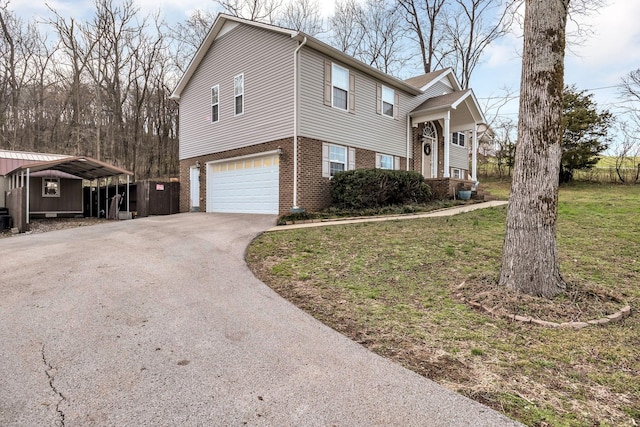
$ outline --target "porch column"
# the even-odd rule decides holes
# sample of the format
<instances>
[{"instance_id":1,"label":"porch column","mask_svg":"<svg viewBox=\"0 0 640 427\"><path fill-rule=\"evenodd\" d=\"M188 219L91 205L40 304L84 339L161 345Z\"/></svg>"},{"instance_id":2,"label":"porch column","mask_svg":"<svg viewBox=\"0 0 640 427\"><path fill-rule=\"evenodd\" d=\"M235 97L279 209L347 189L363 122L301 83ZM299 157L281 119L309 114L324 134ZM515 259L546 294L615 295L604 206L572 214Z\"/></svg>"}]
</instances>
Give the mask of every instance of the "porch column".
<instances>
[{"instance_id":1,"label":"porch column","mask_svg":"<svg viewBox=\"0 0 640 427\"><path fill-rule=\"evenodd\" d=\"M450 136L451 138L450 131L450 111L447 112L444 118L444 165L443 178L450 178Z\"/></svg>"},{"instance_id":2,"label":"porch column","mask_svg":"<svg viewBox=\"0 0 640 427\"><path fill-rule=\"evenodd\" d=\"M478 146L477 135L478 137L477 129L478 125L479 124L475 123L473 128L472 139L473 143L472 144L472 179L474 182L477 181L477 156Z\"/></svg>"}]
</instances>

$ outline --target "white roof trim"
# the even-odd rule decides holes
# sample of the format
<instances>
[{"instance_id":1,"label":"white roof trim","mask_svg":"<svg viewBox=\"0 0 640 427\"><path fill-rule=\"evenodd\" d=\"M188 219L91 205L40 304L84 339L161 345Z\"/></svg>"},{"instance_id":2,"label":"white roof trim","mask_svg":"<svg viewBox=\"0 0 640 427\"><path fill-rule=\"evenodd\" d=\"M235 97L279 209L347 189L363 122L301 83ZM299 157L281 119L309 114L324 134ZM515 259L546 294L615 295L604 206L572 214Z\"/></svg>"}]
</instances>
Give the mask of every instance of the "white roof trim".
<instances>
[{"instance_id":1,"label":"white roof trim","mask_svg":"<svg viewBox=\"0 0 640 427\"><path fill-rule=\"evenodd\" d=\"M227 22L242 23L265 29L294 37L297 33L296 31L258 22L248 20L220 13L216 18L210 30L192 59L186 71L178 83L170 98L175 100L179 100L182 92L208 51L211 45L215 40Z\"/></svg>"},{"instance_id":2,"label":"white roof trim","mask_svg":"<svg viewBox=\"0 0 640 427\"><path fill-rule=\"evenodd\" d=\"M461 91L461 86L452 68L448 67L446 71L436 78L434 79L424 86L420 88L425 93L427 90L438 82L442 81L448 86L452 88L454 92ZM448 77L448 81L443 81L444 77Z\"/></svg>"},{"instance_id":3,"label":"white roof trim","mask_svg":"<svg viewBox=\"0 0 640 427\"><path fill-rule=\"evenodd\" d=\"M195 72L199 65L206 55L210 47L219 35L228 32L223 29L226 23L231 22L249 25L289 36L300 42L306 37L308 39L306 46L322 53L332 58L364 73L375 77L381 81L395 88L400 89L412 95L420 95L422 91L398 79L372 67L330 46L311 36L304 33L272 25L244 19L220 13L216 18L212 27L192 59L187 69L174 90L170 98L175 100L179 100L182 92Z\"/></svg>"}]
</instances>

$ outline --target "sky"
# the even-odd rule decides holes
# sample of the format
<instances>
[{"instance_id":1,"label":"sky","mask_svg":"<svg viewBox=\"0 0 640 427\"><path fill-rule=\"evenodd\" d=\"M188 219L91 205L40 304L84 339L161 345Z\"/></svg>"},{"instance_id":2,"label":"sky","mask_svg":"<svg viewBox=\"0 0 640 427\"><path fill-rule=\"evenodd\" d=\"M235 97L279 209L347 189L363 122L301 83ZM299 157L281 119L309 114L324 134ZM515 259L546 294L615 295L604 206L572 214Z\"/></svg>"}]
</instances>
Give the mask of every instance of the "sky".
<instances>
[{"instance_id":1,"label":"sky","mask_svg":"<svg viewBox=\"0 0 640 427\"><path fill-rule=\"evenodd\" d=\"M576 17L578 23L570 20L567 32L574 33L578 24L593 33L579 43L569 42L565 63L565 84L575 84L577 88L591 92L599 107L608 109L615 115L622 117L623 108L617 86L621 83L621 78L633 70L640 68L640 27L636 24L640 16L640 0L605 0L607 4L588 16ZM487 106L495 104L496 97L504 97L506 88L514 94L514 99L499 110L502 116L516 119L518 108L517 94L519 87L522 38L520 34L511 34L488 47L482 61L476 69L470 84L490 121L496 112ZM47 4L65 16L80 18L91 16L94 6L93 0L10 0L10 8L24 18L48 15ZM160 10L169 22L185 19L196 9L216 11L216 3L212 0L134 0L143 15ZM323 15L328 16L332 13L334 0L319 0Z\"/></svg>"}]
</instances>

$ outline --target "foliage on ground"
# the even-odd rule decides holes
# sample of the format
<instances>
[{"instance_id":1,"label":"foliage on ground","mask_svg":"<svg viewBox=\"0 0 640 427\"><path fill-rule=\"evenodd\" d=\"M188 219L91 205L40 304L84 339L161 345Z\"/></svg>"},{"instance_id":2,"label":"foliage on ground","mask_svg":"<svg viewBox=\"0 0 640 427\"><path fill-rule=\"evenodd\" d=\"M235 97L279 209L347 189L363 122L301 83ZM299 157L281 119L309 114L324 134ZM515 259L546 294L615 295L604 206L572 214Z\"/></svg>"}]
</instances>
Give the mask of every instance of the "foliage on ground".
<instances>
[{"instance_id":1,"label":"foliage on ground","mask_svg":"<svg viewBox=\"0 0 640 427\"><path fill-rule=\"evenodd\" d=\"M490 317L455 298L459 283L475 284L498 278L506 210L503 206L451 217L347 225L262 234L250 247L246 258L256 274L275 290L323 322L378 353L531 426L636 426L640 421L640 332L640 319L635 313L621 322L575 330L546 328ZM640 305L640 261L637 256L640 245L640 187L575 184L560 189L558 240L563 278L573 286L617 296L636 310ZM493 183L485 183L494 194Z\"/></svg>"},{"instance_id":2,"label":"foliage on ground","mask_svg":"<svg viewBox=\"0 0 640 427\"><path fill-rule=\"evenodd\" d=\"M434 200L428 202L417 204L394 205L361 209L349 209L334 207L330 207L318 212L306 212L290 214L281 216L278 221L279 225L309 221L326 219L347 218L353 218L390 215L400 215L429 212L441 209L476 202L472 201L465 202L458 200Z\"/></svg>"}]
</instances>

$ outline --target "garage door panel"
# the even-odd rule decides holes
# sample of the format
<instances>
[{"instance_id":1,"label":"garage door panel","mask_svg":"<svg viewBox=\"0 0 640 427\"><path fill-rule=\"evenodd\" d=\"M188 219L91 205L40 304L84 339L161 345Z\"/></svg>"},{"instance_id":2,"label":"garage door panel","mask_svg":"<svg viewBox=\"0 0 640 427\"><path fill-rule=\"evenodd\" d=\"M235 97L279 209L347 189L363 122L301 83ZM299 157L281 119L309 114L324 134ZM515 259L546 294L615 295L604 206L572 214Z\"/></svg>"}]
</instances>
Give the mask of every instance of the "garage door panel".
<instances>
[{"instance_id":1,"label":"garage door panel","mask_svg":"<svg viewBox=\"0 0 640 427\"><path fill-rule=\"evenodd\" d=\"M238 159L209 165L207 184L207 212L228 212L278 214L279 210L279 159L277 155L270 155L249 159Z\"/></svg>"}]
</instances>

